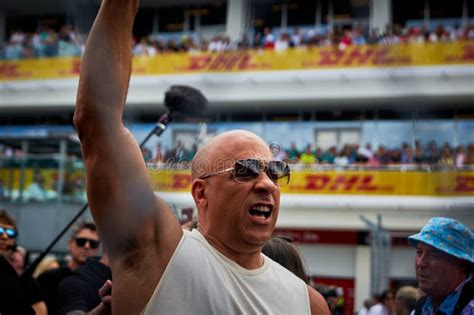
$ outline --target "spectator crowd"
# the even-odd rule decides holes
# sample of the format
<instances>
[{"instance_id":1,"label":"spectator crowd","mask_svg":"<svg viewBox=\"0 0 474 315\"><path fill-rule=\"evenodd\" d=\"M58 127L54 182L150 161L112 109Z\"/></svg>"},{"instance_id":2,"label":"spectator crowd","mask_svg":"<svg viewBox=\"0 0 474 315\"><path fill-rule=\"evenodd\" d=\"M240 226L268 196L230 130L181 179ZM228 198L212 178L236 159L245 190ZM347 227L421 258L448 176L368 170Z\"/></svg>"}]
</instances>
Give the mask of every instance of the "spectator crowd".
<instances>
[{"instance_id":1,"label":"spectator crowd","mask_svg":"<svg viewBox=\"0 0 474 315\"><path fill-rule=\"evenodd\" d=\"M315 148L312 144L308 144L302 149L297 147L293 141L287 149L272 143L271 148L275 159L293 164L311 165L315 164L341 166L359 165L371 167L398 165L421 165L445 167L460 167L474 165L474 143L466 146L460 145L454 148L447 142L440 146L434 141L430 141L425 147L420 141L415 141L414 146L404 142L401 147L391 148L380 144L374 151L369 143L362 147L356 144L345 144L339 149L334 145L325 150L319 147ZM153 150L144 147L142 152L146 163L166 163L171 164L180 163L186 165L192 160L197 149L196 145L188 149L179 141L176 146L166 151L159 143Z\"/></svg>"},{"instance_id":2,"label":"spectator crowd","mask_svg":"<svg viewBox=\"0 0 474 315\"><path fill-rule=\"evenodd\" d=\"M11 60L35 58L66 57L64 56L82 56L83 50L86 37L68 25L63 25L58 32L51 28L47 27L39 27L37 31L33 33L26 33L20 30L16 30L11 33L10 37L0 50L0 59Z\"/></svg>"},{"instance_id":3,"label":"spectator crowd","mask_svg":"<svg viewBox=\"0 0 474 315\"><path fill-rule=\"evenodd\" d=\"M333 31L323 31L312 28L294 28L290 31L276 30L266 27L260 32L256 32L254 36L245 35L241 40L233 41L225 34L217 34L210 40L202 38L198 40L184 32L180 35L171 36L166 39L158 34L152 34L138 38L134 38L133 52L135 56L151 56L163 53L169 53L186 52L190 53L203 52L221 52L248 49L283 51L293 47L299 47L303 48L335 46L342 50L352 45L364 45L368 44L391 45L410 43L425 43L448 42L474 39L474 25L440 25L433 29L395 25L390 25L383 32L376 29L369 32L358 26L349 29L337 26ZM39 27L35 33L26 33L19 29L12 32L9 38L0 50L0 59L9 60L50 57L82 56L87 35L79 32L69 25L64 25L57 31L48 27Z\"/></svg>"}]
</instances>

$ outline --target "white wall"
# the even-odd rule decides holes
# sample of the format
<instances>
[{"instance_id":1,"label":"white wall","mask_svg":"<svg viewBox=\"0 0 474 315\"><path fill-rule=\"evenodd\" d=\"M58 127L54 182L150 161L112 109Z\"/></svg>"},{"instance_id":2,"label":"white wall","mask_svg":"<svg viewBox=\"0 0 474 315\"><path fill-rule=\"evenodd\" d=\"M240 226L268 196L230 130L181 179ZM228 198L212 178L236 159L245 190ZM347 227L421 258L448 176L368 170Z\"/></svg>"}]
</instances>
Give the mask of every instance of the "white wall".
<instances>
[{"instance_id":1,"label":"white wall","mask_svg":"<svg viewBox=\"0 0 474 315\"><path fill-rule=\"evenodd\" d=\"M298 244L298 247L303 255L308 267L308 271L310 275L346 278L354 278L355 274L355 253L356 249L354 246L344 245L329 245L307 244Z\"/></svg>"},{"instance_id":2,"label":"white wall","mask_svg":"<svg viewBox=\"0 0 474 315\"><path fill-rule=\"evenodd\" d=\"M391 260L392 262L390 268L390 272L391 278L415 278L414 260L415 258L415 249L411 247L393 247L391 254Z\"/></svg>"}]
</instances>

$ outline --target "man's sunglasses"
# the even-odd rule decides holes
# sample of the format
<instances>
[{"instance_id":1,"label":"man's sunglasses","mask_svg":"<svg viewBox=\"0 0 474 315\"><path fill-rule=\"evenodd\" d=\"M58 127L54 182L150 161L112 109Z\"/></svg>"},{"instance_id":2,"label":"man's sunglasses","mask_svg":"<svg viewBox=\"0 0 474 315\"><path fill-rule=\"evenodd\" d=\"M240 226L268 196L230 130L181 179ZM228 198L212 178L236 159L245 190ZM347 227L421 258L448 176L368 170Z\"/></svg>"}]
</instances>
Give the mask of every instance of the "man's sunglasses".
<instances>
[{"instance_id":1,"label":"man's sunglasses","mask_svg":"<svg viewBox=\"0 0 474 315\"><path fill-rule=\"evenodd\" d=\"M5 233L6 235L7 233L8 238L16 238L18 236L18 232L13 228L7 228L0 226L0 235Z\"/></svg>"},{"instance_id":2,"label":"man's sunglasses","mask_svg":"<svg viewBox=\"0 0 474 315\"><path fill-rule=\"evenodd\" d=\"M215 175L221 174L227 172L232 172L233 180L239 183L245 183L257 179L263 171L265 172L272 181L280 186L284 186L288 184L290 179L290 168L286 163L279 161L272 161L265 163L257 159L244 159L235 161L233 167L200 176L199 179L205 179Z\"/></svg>"},{"instance_id":3,"label":"man's sunglasses","mask_svg":"<svg viewBox=\"0 0 474 315\"><path fill-rule=\"evenodd\" d=\"M18 234L16 229L12 228L10 228L0 227L0 235L5 233L6 235L7 233L8 238L12 239L16 238Z\"/></svg>"},{"instance_id":4,"label":"man's sunglasses","mask_svg":"<svg viewBox=\"0 0 474 315\"><path fill-rule=\"evenodd\" d=\"M77 246L82 247L84 247L87 242L89 243L90 248L95 249L96 249L99 247L100 243L100 241L86 238L81 238L79 237L74 239Z\"/></svg>"}]
</instances>

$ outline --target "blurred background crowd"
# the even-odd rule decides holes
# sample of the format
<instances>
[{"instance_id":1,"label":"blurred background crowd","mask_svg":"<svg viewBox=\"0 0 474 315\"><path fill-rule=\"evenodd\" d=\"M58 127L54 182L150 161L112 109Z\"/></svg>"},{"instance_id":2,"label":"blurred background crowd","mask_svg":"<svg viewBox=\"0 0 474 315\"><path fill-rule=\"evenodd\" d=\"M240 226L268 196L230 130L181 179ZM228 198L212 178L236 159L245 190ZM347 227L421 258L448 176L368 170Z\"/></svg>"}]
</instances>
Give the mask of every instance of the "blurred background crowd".
<instances>
[{"instance_id":1,"label":"blurred background crowd","mask_svg":"<svg viewBox=\"0 0 474 315\"><path fill-rule=\"evenodd\" d=\"M421 44L426 43L451 42L474 39L474 25L438 25L435 29L431 30L425 27L414 26L410 27L396 24L387 27L382 32L376 29L369 32L360 27L338 27L331 31L294 27L291 31L273 30L269 27L265 27L262 32L257 32L253 37L245 36L239 40L232 40L223 33L216 34L212 39L197 39L184 33L180 35L175 35L168 39L163 39L158 35L151 35L134 38L133 54L137 56L151 56L164 53L186 52L190 53L207 52L221 52L248 49L258 49L273 50L279 52L292 48L308 49L312 47L336 47L341 50L352 45L356 46L373 44L388 45L394 45L412 43ZM33 33L25 32L20 29L12 31L8 39L3 45L0 55L2 59L11 60L34 58L53 57L82 56L87 35L66 24L57 29L46 27L40 27Z\"/></svg>"}]
</instances>

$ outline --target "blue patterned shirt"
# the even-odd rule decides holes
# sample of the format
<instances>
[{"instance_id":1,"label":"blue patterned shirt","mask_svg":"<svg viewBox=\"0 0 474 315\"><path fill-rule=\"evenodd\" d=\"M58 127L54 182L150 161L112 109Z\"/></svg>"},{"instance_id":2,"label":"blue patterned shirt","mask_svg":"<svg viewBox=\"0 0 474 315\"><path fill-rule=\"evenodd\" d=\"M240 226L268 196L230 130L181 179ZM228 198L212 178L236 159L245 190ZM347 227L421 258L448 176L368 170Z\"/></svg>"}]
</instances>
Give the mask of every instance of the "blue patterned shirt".
<instances>
[{"instance_id":1,"label":"blue patterned shirt","mask_svg":"<svg viewBox=\"0 0 474 315\"><path fill-rule=\"evenodd\" d=\"M456 305L460 297L462 289L463 289L464 285L472 280L472 275L470 275L454 290L445 298L437 310L436 310L434 306L430 297L427 298L423 306L421 311L421 315L433 315L437 311L439 311L447 315L452 315L454 311ZM474 297L463 309L459 315L474 315Z\"/></svg>"}]
</instances>

